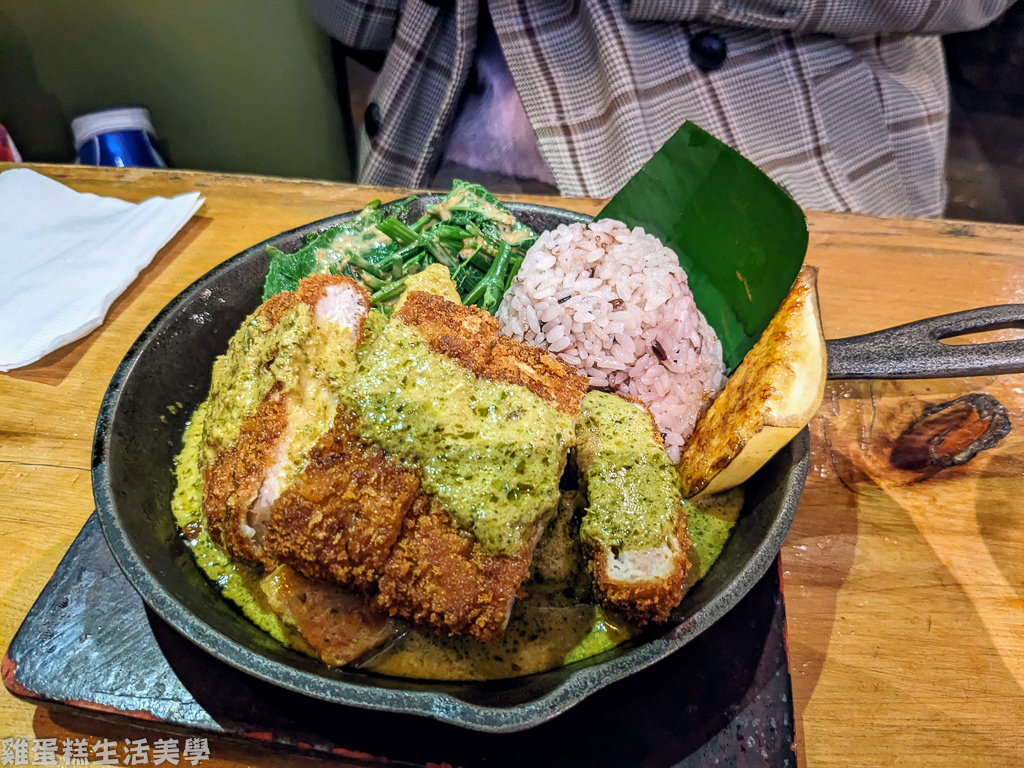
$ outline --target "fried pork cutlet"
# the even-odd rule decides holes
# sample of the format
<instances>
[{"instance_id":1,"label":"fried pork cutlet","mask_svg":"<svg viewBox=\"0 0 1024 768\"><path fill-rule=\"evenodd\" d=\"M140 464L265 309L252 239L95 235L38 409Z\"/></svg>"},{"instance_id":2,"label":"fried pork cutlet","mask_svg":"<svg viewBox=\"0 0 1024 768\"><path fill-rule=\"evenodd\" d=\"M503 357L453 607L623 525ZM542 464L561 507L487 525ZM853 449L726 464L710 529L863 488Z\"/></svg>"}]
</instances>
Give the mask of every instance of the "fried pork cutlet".
<instances>
[{"instance_id":1,"label":"fried pork cutlet","mask_svg":"<svg viewBox=\"0 0 1024 768\"><path fill-rule=\"evenodd\" d=\"M404 522L403 529L378 582L377 605L392 615L402 617L421 627L458 635L467 635L486 642L501 635L508 623L513 603L520 586L528 575L533 545L513 555L497 555L486 552L473 537L456 526L448 512L428 496L421 495Z\"/></svg>"},{"instance_id":2,"label":"fried pork cutlet","mask_svg":"<svg viewBox=\"0 0 1024 768\"><path fill-rule=\"evenodd\" d=\"M260 306L230 341L228 351L215 363L204 428L204 485L203 506L213 538L232 555L260 562L264 527L274 501L304 465L311 447L333 422L340 388L355 374L357 350L370 301L366 288L344 276L314 275L301 281L296 291L279 293Z\"/></svg>"},{"instance_id":3,"label":"fried pork cutlet","mask_svg":"<svg viewBox=\"0 0 1024 768\"><path fill-rule=\"evenodd\" d=\"M265 399L243 421L238 439L220 452L206 471L202 502L210 535L230 553L251 561L259 560L252 529L249 525L249 514L265 480L267 469L274 461L281 438L287 428L287 410L281 387L277 382Z\"/></svg>"},{"instance_id":4,"label":"fried pork cutlet","mask_svg":"<svg viewBox=\"0 0 1024 768\"><path fill-rule=\"evenodd\" d=\"M431 349L457 361L481 378L525 387L542 399L548 401L561 412L575 418L588 387L588 380L566 364L547 352L499 334L497 320L479 308L455 304L438 295L412 290L406 294L405 303L394 315L416 330Z\"/></svg>"},{"instance_id":5,"label":"fried pork cutlet","mask_svg":"<svg viewBox=\"0 0 1024 768\"><path fill-rule=\"evenodd\" d=\"M596 390L585 396L577 426L576 459L582 487L586 489L588 503L580 528L581 538L590 555L589 564L594 591L604 606L619 611L640 624L665 621L682 597L682 585L690 565L686 555L689 545L677 471L665 451L652 414L640 401Z\"/></svg>"},{"instance_id":6,"label":"fried pork cutlet","mask_svg":"<svg viewBox=\"0 0 1024 768\"><path fill-rule=\"evenodd\" d=\"M396 457L422 468L422 489L432 498L413 507L380 580L378 602L391 613L427 627L489 641L504 631L517 590L526 577L535 545L558 504L560 479L574 436L572 424L586 389L586 379L550 355L499 335L495 319L478 308L459 306L433 294L411 291L365 360L354 386L356 401L371 405L372 418L361 417L361 428Z\"/></svg>"},{"instance_id":7,"label":"fried pork cutlet","mask_svg":"<svg viewBox=\"0 0 1024 768\"><path fill-rule=\"evenodd\" d=\"M493 639L503 631L514 597L529 568L529 557L493 555L484 551L471 536L457 529L449 514L420 489L419 475L358 436L356 419L342 406L332 430L312 449L309 464L273 506L264 541L263 558L289 564L304 576L375 594L375 605L385 612L408 620L422 627L471 636L484 640Z\"/></svg>"},{"instance_id":8,"label":"fried pork cutlet","mask_svg":"<svg viewBox=\"0 0 1024 768\"><path fill-rule=\"evenodd\" d=\"M421 494L419 476L416 471L405 467L358 435L358 422L343 405L338 411L333 427L312 450L306 467L272 507L264 541L265 556L287 563L309 578L330 580L348 587L365 590L373 587L392 551L407 513Z\"/></svg>"},{"instance_id":9,"label":"fried pork cutlet","mask_svg":"<svg viewBox=\"0 0 1024 768\"><path fill-rule=\"evenodd\" d=\"M345 278L318 277L316 283L301 282L298 292L272 297L232 343L233 371L255 370L257 379L273 382L208 467L204 504L214 537L231 553L273 567L284 563L306 578L366 591L380 609L424 627L489 640L503 632L537 541L559 498L558 484L574 437L573 424L587 381L550 355L498 335L495 319L477 308L466 308L430 294L413 290L354 372L334 376L324 370L341 349L354 361L354 347L334 344L321 326L334 322L322 309L327 294ZM260 347L261 333L275 346L276 357Z\"/></svg>"},{"instance_id":10,"label":"fried pork cutlet","mask_svg":"<svg viewBox=\"0 0 1024 768\"><path fill-rule=\"evenodd\" d=\"M573 437L572 421L586 388L583 378L542 352L499 340L494 319L476 308L465 308L429 294L413 291L372 346L345 396L333 428L312 451L309 464L272 508L265 538L266 556L290 565L307 576L370 591L381 609L426 628L490 641L504 630L518 589L528 573L533 548L558 499L558 484ZM486 517L500 508L510 515L508 524L487 525Z\"/></svg>"},{"instance_id":11,"label":"fried pork cutlet","mask_svg":"<svg viewBox=\"0 0 1024 768\"><path fill-rule=\"evenodd\" d=\"M373 609L368 599L364 596L350 592L328 582L310 580L286 565L281 566L264 576L260 585L271 607L285 622L296 629L325 663L338 666L351 662L369 650L396 636L401 631L396 623Z\"/></svg>"}]
</instances>

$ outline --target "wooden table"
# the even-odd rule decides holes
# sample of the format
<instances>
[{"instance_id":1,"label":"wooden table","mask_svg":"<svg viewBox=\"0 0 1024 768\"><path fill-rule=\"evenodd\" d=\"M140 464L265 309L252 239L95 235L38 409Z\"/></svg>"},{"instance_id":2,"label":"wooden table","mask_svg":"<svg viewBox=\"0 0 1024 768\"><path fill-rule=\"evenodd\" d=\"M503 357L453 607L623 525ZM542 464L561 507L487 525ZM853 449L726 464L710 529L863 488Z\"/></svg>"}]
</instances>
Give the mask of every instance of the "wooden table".
<instances>
[{"instance_id":1,"label":"wooden table","mask_svg":"<svg viewBox=\"0 0 1024 768\"><path fill-rule=\"evenodd\" d=\"M788 634L801 765L811 766L1024 765L1024 428L1024 375L932 381L831 383L812 427L813 452L806 492L782 555L789 623ZM0 640L4 648L93 507L88 470L93 426L100 399L118 362L141 330L174 295L214 265L271 234L400 193L342 184L185 172L40 166L36 169L77 189L135 201L198 189L207 198L203 208L118 301L99 330L34 365L0 376ZM825 336L840 337L974 306L1024 301L1024 229L972 223L886 219L811 212L809 263L818 266ZM971 392L988 392L1006 407L1014 430L996 447L920 483L890 470L887 452L892 440L927 406ZM99 725L52 720L48 713L0 693L0 736L100 737ZM213 765L296 765L291 757L213 743ZM523 198L592 213L601 208L601 200Z\"/></svg>"}]
</instances>

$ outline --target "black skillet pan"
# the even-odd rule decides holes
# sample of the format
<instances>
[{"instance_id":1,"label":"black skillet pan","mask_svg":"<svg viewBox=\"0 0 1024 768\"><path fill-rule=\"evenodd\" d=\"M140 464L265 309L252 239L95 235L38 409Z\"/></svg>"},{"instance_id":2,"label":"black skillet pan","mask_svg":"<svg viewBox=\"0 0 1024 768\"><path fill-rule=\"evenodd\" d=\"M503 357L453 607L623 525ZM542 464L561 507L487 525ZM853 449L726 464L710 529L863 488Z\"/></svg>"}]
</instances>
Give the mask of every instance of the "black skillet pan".
<instances>
[{"instance_id":1,"label":"black skillet pan","mask_svg":"<svg viewBox=\"0 0 1024 768\"><path fill-rule=\"evenodd\" d=\"M321 231L354 215L349 213L315 222L268 239L221 264L178 295L147 327L121 362L104 396L95 432L92 463L93 491L104 536L126 577L149 606L180 633L216 657L259 678L314 697L358 707L417 714L481 731L506 732L529 728L562 713L598 689L654 663L682 647L731 609L768 569L782 546L798 504L808 467L809 439L805 428L746 484L746 503L733 535L707 576L687 594L669 622L603 654L577 664L526 677L481 683L421 682L326 666L281 645L242 616L206 579L183 544L172 517L173 464L188 417L207 394L212 365L242 321L259 303L267 266L266 245L288 252L298 249L307 233ZM979 309L828 343L830 378L913 378L1005 373L1024 370L1024 341L968 346L946 346L939 339L975 331L1024 326L1024 305ZM538 232L591 217L553 208L511 203L515 215ZM440 197L424 194L413 207L414 218Z\"/></svg>"}]
</instances>

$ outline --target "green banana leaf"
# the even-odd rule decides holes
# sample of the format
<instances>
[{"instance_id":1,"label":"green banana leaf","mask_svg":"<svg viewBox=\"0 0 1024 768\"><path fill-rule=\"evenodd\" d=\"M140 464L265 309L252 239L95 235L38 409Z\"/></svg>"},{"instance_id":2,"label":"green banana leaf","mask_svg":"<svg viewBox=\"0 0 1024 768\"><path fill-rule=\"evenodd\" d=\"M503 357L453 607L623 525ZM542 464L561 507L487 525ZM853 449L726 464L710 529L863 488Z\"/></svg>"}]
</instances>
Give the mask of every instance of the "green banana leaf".
<instances>
[{"instance_id":1,"label":"green banana leaf","mask_svg":"<svg viewBox=\"0 0 1024 768\"><path fill-rule=\"evenodd\" d=\"M784 190L746 158L693 123L687 121L605 206L598 217L619 219L631 227L641 226L675 251L686 273L697 304L721 340L725 364L731 372L760 336L785 297L803 263L808 241L806 219L800 207Z\"/></svg>"}]
</instances>

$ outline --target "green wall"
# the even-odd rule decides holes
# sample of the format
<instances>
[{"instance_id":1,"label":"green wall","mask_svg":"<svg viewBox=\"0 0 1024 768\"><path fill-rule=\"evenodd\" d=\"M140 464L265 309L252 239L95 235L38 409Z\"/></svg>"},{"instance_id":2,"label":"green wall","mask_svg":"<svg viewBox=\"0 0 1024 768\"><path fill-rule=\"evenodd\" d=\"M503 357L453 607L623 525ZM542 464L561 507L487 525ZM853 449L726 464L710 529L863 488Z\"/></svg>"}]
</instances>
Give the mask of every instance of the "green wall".
<instances>
[{"instance_id":1,"label":"green wall","mask_svg":"<svg viewBox=\"0 0 1024 768\"><path fill-rule=\"evenodd\" d=\"M0 122L7 127L26 160L66 162L74 157L69 121L78 114L110 107L140 105L148 107L169 163L174 167L334 179L351 178L328 38L311 19L300 0L0 0Z\"/></svg>"}]
</instances>

